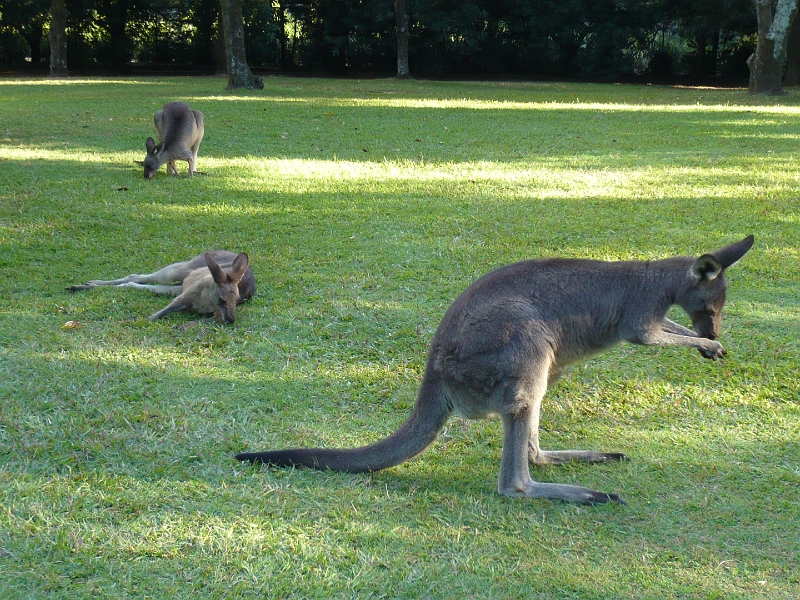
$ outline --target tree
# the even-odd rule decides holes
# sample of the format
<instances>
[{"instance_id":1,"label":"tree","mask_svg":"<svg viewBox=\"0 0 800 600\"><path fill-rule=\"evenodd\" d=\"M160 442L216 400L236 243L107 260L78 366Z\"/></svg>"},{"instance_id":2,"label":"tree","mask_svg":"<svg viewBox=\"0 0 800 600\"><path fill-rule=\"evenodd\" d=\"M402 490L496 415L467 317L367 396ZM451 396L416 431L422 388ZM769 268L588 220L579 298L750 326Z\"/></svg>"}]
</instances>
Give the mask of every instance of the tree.
<instances>
[{"instance_id":1,"label":"tree","mask_svg":"<svg viewBox=\"0 0 800 600\"><path fill-rule=\"evenodd\" d=\"M67 37L66 33L67 13L64 0L53 0L50 10L51 22L48 36L50 45L50 75L53 77L63 77L67 76Z\"/></svg>"},{"instance_id":2,"label":"tree","mask_svg":"<svg viewBox=\"0 0 800 600\"><path fill-rule=\"evenodd\" d=\"M191 40L191 60L193 64L211 70L216 70L221 64L224 73L224 46L220 56L222 60L218 61L217 51L221 36L218 34L219 4L218 0L195 0L193 8L191 12L190 21L195 30Z\"/></svg>"},{"instance_id":3,"label":"tree","mask_svg":"<svg viewBox=\"0 0 800 600\"><path fill-rule=\"evenodd\" d=\"M404 79L408 78L410 74L409 70L408 53L410 33L409 30L409 18L407 9L406 0L395 0L394 5L396 16L397 25L396 29L397 39L397 78Z\"/></svg>"},{"instance_id":4,"label":"tree","mask_svg":"<svg viewBox=\"0 0 800 600\"><path fill-rule=\"evenodd\" d=\"M787 63L786 70L783 81L783 86L796 86L800 85L800 19L795 18L790 31L787 46Z\"/></svg>"},{"instance_id":5,"label":"tree","mask_svg":"<svg viewBox=\"0 0 800 600\"><path fill-rule=\"evenodd\" d=\"M263 82L262 78L254 76L247 63L245 50L242 11L243 0L220 0L221 15L228 75L228 84L226 89L230 90L242 88L251 89L263 89Z\"/></svg>"},{"instance_id":6,"label":"tree","mask_svg":"<svg viewBox=\"0 0 800 600\"><path fill-rule=\"evenodd\" d=\"M129 19L129 11L135 7L130 0L97 0L96 8L100 17L100 22L108 35L105 59L113 70L118 73L127 71L132 52L132 41L126 31Z\"/></svg>"},{"instance_id":7,"label":"tree","mask_svg":"<svg viewBox=\"0 0 800 600\"><path fill-rule=\"evenodd\" d=\"M227 56L222 11L221 3L216 1L217 23L217 27L215 47L216 69L216 74L219 76L227 76Z\"/></svg>"},{"instance_id":8,"label":"tree","mask_svg":"<svg viewBox=\"0 0 800 600\"><path fill-rule=\"evenodd\" d=\"M782 82L783 68L786 62L789 32L798 8L798 0L755 0L758 26L758 39L756 51L748 58L747 62L750 72L749 92L752 94L782 95Z\"/></svg>"},{"instance_id":9,"label":"tree","mask_svg":"<svg viewBox=\"0 0 800 600\"><path fill-rule=\"evenodd\" d=\"M48 19L48 5L50 0L6 0L0 2L0 60L15 68L31 66L35 69L41 66L42 58L42 42L44 34L44 27Z\"/></svg>"}]
</instances>

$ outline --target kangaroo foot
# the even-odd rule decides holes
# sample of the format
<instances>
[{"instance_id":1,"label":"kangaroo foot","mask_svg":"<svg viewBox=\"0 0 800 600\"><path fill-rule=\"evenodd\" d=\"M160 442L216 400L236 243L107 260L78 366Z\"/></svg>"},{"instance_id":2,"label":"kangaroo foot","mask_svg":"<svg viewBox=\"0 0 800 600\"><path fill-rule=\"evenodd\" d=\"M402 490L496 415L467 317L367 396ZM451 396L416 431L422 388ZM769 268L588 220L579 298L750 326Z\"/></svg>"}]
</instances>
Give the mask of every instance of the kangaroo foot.
<instances>
[{"instance_id":1,"label":"kangaroo foot","mask_svg":"<svg viewBox=\"0 0 800 600\"><path fill-rule=\"evenodd\" d=\"M545 451L536 449L529 445L529 462L538 465L559 465L574 461L579 462L593 463L616 462L625 461L629 460L627 456L621 453L613 452L604 452L581 450Z\"/></svg>"},{"instance_id":2,"label":"kangaroo foot","mask_svg":"<svg viewBox=\"0 0 800 600\"><path fill-rule=\"evenodd\" d=\"M522 485L511 485L501 482L498 488L498 493L505 496L539 498L555 500L588 505L603 504L608 503L622 505L627 504L618 495L596 491L585 487L561 484L541 483L530 480Z\"/></svg>"}]
</instances>

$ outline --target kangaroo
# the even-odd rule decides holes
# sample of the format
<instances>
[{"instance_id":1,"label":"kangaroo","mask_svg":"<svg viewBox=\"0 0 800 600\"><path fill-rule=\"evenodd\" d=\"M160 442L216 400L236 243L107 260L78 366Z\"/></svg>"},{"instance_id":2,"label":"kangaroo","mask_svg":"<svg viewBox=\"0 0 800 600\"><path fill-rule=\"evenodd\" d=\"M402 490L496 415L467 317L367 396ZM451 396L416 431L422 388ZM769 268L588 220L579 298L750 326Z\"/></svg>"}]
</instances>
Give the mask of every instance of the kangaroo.
<instances>
[{"instance_id":1,"label":"kangaroo","mask_svg":"<svg viewBox=\"0 0 800 600\"><path fill-rule=\"evenodd\" d=\"M249 266L249 256L245 253L238 254L225 250L203 252L188 261L174 263L150 274L140 275L132 274L116 280L93 280L81 285L74 285L66 288L73 292L101 286L131 287L148 290L155 293L174 295L174 299L164 308L150 316L151 321L172 313L187 310L202 314L213 314L210 319L230 324L235 321L237 306L252 297L255 292L255 278Z\"/></svg>"},{"instance_id":2,"label":"kangaroo","mask_svg":"<svg viewBox=\"0 0 800 600\"><path fill-rule=\"evenodd\" d=\"M432 444L453 411L473 420L499 414L503 424L503 445L498 487L500 495L555 499L586 504L623 503L619 496L579 486L536 482L531 478L529 465L561 464L571 460L593 463L626 460L622 453L585 450L542 451L539 444L540 406L548 386L557 380L563 367L623 341L645 345L696 347L706 359L721 359L727 352L718 340L727 285L724 271L749 251L755 240L751 235L743 240L697 258L682 256L653 261L604 261L558 258L530 260L502 267L478 279L455 300L444 316L432 340L416 403L409 417L393 434L372 444L352 449L294 449L238 454L235 459L283 467L292 466L357 473L381 470L411 459ZM666 318L666 312L675 303L691 317L694 332Z\"/></svg>"},{"instance_id":3,"label":"kangaroo","mask_svg":"<svg viewBox=\"0 0 800 600\"><path fill-rule=\"evenodd\" d=\"M148 137L146 141L146 149L147 153L144 162L144 177L149 180L166 162L168 174L177 176L178 172L175 166L175 160L187 160L189 168L189 176L200 172L196 170L196 162L198 149L204 134L204 114L197 110L193 110L184 102L169 102L154 114L154 123L160 142L157 146L153 137Z\"/></svg>"}]
</instances>

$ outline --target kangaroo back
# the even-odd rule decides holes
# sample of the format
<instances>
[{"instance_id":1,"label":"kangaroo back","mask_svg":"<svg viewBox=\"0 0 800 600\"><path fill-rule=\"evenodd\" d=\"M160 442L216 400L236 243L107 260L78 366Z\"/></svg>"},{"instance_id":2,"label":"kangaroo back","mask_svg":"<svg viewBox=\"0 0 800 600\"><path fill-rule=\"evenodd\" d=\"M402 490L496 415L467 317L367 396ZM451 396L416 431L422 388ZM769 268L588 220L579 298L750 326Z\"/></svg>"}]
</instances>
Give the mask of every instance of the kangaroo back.
<instances>
[{"instance_id":1,"label":"kangaroo back","mask_svg":"<svg viewBox=\"0 0 800 600\"><path fill-rule=\"evenodd\" d=\"M185 102L169 102L154 114L154 123L160 142L158 146L153 138L149 137L146 141L146 149L147 153L144 163L144 177L150 180L162 165L167 164L168 174L177 175L177 170L174 165L175 160L186 160L189 164L189 172L190 176L195 173L197 151L204 135L204 117L202 112L190 108Z\"/></svg>"}]
</instances>

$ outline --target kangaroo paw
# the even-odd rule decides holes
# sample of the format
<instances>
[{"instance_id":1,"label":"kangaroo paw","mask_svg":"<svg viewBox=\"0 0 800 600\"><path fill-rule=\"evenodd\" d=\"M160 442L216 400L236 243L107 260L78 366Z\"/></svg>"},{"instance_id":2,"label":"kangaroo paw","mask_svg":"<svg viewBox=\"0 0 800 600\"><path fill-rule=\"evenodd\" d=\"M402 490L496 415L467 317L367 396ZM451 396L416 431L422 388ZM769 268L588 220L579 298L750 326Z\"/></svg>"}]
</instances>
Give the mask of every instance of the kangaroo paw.
<instances>
[{"instance_id":1,"label":"kangaroo paw","mask_svg":"<svg viewBox=\"0 0 800 600\"><path fill-rule=\"evenodd\" d=\"M709 348L700 348L699 351L703 357L711 360L722 359L727 353L724 347L719 342L713 341L709 341Z\"/></svg>"}]
</instances>

